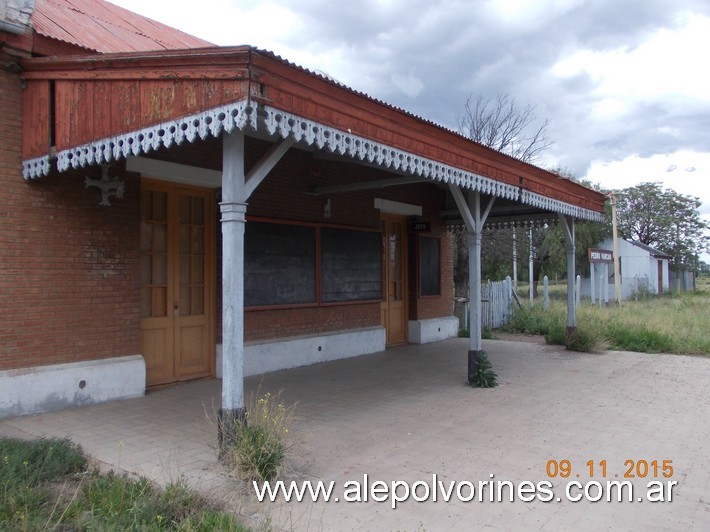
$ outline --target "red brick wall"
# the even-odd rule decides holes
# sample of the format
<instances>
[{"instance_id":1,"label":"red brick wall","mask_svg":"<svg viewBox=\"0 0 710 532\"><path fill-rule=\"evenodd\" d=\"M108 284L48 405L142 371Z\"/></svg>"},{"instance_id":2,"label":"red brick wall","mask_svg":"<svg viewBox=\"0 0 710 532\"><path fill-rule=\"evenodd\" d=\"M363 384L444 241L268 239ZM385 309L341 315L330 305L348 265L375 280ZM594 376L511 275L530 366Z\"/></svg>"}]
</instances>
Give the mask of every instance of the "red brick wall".
<instances>
[{"instance_id":1,"label":"red brick wall","mask_svg":"<svg viewBox=\"0 0 710 532\"><path fill-rule=\"evenodd\" d=\"M45 177L31 182L23 181L21 174L21 85L18 77L3 70L0 74L0 136L0 271L0 369L68 362L140 353L140 327L137 276L138 254L138 180L130 177L126 183L126 197L108 208L99 206L100 194L97 189L84 189L84 175L100 176L95 169Z\"/></svg>"},{"instance_id":2,"label":"red brick wall","mask_svg":"<svg viewBox=\"0 0 710 532\"><path fill-rule=\"evenodd\" d=\"M0 369L86 360L140 353L140 330L138 265L139 257L139 179L135 176L126 176L125 199L112 199L112 207L99 207L100 191L83 187L86 174L98 179L101 171L97 168L50 175L27 183L21 176L21 85L18 76L4 71L0 72L0 134L0 295ZM442 192L429 183L330 196L332 217L325 218L323 210L326 197L309 194L314 187L336 185L357 180L384 179L393 175L376 169L322 158L293 148L250 199L248 215L367 228L380 228L379 213L372 205L376 197L424 206L423 220L431 222L433 234L442 236L442 297L417 299L416 266L410 263L410 320L451 315L452 302L450 238L437 216L442 206ZM288 309L246 311L245 339L257 340L380 325L379 302ZM161 155L179 163L220 167L219 140L164 151ZM248 164L252 164L266 147L263 143L248 141ZM123 162L111 166L111 175L123 174ZM219 343L221 336L219 296L216 311ZM411 234L408 246L414 250L417 235ZM218 229L218 265L221 245Z\"/></svg>"}]
</instances>

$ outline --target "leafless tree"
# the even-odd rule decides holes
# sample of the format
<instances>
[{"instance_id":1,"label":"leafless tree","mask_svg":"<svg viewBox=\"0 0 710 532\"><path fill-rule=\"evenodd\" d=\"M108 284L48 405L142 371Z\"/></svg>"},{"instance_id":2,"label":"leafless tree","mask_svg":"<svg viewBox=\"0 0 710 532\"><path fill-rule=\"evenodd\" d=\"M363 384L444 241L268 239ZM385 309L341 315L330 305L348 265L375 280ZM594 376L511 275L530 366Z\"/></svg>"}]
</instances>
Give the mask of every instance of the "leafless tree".
<instances>
[{"instance_id":1,"label":"leafless tree","mask_svg":"<svg viewBox=\"0 0 710 532\"><path fill-rule=\"evenodd\" d=\"M494 99L485 99L482 95L475 98L472 94L467 98L462 115L458 121L459 132L474 141L526 162L535 163L543 152L552 146L553 142L546 137L549 119L538 122L534 106L528 105L522 106L508 94L500 94ZM455 254L454 277L456 296L468 297L468 252L465 231L458 227L454 232ZM499 235L492 234L487 237L493 248L500 251L510 249L508 241L503 234Z\"/></svg>"},{"instance_id":2,"label":"leafless tree","mask_svg":"<svg viewBox=\"0 0 710 532\"><path fill-rule=\"evenodd\" d=\"M515 99L507 94L500 94L496 99L492 100L479 96L475 98L470 94L464 106L463 115L459 117L458 125L460 133L474 141L527 162L534 162L539 159L541 153L549 148L554 143L546 138L548 118L538 124L534 106L528 105L520 106Z\"/></svg>"}]
</instances>

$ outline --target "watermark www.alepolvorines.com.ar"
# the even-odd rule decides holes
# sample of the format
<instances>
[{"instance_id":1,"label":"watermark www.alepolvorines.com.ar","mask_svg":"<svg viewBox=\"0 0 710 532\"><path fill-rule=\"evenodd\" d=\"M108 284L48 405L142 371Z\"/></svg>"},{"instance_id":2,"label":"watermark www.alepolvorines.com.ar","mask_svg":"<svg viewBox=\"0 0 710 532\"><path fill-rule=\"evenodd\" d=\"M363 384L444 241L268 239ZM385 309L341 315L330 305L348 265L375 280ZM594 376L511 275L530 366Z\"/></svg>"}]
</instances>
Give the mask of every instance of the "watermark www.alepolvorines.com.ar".
<instances>
[{"instance_id":1,"label":"watermark www.alepolvorines.com.ar","mask_svg":"<svg viewBox=\"0 0 710 532\"><path fill-rule=\"evenodd\" d=\"M429 481L420 480L413 482L372 480L364 473L362 480L350 480L343 483L341 494L336 494L337 481L265 481L261 484L253 480L253 488L259 502L282 500L286 502L296 502L311 501L361 503L371 501L379 503L390 502L392 508L396 510L397 504L411 500L418 502L509 502L522 501L559 502L563 500L574 502L586 501L591 502L672 502L674 488L678 482L654 480L646 483L645 489L634 485L631 481L608 480L603 482L592 480L585 482L573 480L561 485L563 494L556 496L553 483L547 480L537 482L527 481L514 482L505 480L495 480L492 473L489 480L475 482L467 481L443 481L435 473ZM640 497L636 492L641 491Z\"/></svg>"}]
</instances>

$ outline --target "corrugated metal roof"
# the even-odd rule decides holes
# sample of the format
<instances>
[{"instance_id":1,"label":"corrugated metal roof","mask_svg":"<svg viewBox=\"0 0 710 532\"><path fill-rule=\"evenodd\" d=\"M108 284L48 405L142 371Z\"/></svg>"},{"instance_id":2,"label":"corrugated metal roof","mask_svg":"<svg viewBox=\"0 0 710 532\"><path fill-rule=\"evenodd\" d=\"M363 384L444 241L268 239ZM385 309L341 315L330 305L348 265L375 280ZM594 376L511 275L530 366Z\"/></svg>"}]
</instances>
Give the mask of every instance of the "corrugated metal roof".
<instances>
[{"instance_id":1,"label":"corrugated metal roof","mask_svg":"<svg viewBox=\"0 0 710 532\"><path fill-rule=\"evenodd\" d=\"M31 24L35 31L41 35L102 53L194 48L213 46L213 44L158 22L142 16L102 0L36 0L35 10L31 18Z\"/></svg>"},{"instance_id":2,"label":"corrugated metal roof","mask_svg":"<svg viewBox=\"0 0 710 532\"><path fill-rule=\"evenodd\" d=\"M668 258L668 259L672 258L671 256L646 244L640 242L634 241L627 241L637 247L643 250L648 252L652 257L657 258Z\"/></svg>"}]
</instances>

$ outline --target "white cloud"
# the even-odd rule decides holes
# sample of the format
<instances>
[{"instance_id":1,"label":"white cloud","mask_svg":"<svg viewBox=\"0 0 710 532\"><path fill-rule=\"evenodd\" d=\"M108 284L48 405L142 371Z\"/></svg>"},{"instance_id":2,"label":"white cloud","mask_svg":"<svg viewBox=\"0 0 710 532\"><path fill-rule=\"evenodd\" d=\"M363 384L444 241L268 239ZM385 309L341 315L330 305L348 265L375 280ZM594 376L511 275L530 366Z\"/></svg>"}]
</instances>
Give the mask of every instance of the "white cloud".
<instances>
[{"instance_id":1,"label":"white cloud","mask_svg":"<svg viewBox=\"0 0 710 532\"><path fill-rule=\"evenodd\" d=\"M556 63L551 70L553 74L562 78L568 78L584 73L589 75L598 85L594 92L601 100L599 105L617 111L628 107L629 102L641 100L651 100L666 96L678 96L710 103L710 78L703 67L706 51L710 49L710 17L700 16L690 17L686 15L684 25L676 29L660 29L637 47L622 46L610 51L578 50ZM604 113L602 108L601 113L618 118L618 114Z\"/></svg>"},{"instance_id":2,"label":"white cloud","mask_svg":"<svg viewBox=\"0 0 710 532\"><path fill-rule=\"evenodd\" d=\"M424 87L424 84L420 78L411 73L407 75L392 74L391 79L393 83L398 89L411 98L414 98L419 95Z\"/></svg>"}]
</instances>

